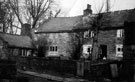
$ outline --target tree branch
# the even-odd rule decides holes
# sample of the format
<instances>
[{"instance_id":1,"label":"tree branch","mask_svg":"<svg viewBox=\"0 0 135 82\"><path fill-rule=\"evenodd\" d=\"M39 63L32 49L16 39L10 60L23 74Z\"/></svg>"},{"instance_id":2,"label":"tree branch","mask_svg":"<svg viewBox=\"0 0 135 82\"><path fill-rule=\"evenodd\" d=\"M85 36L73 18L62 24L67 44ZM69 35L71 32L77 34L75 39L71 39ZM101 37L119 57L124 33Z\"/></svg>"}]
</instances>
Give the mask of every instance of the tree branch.
<instances>
[{"instance_id":1,"label":"tree branch","mask_svg":"<svg viewBox=\"0 0 135 82\"><path fill-rule=\"evenodd\" d=\"M61 11L61 9L59 9L58 12L57 11L54 17L56 18L59 14Z\"/></svg>"},{"instance_id":2,"label":"tree branch","mask_svg":"<svg viewBox=\"0 0 135 82\"><path fill-rule=\"evenodd\" d=\"M20 17L19 8L18 4L18 0L11 0L13 1L9 0L9 3L12 9L16 15L18 19L18 20L21 24L22 26L23 23Z\"/></svg>"}]
</instances>

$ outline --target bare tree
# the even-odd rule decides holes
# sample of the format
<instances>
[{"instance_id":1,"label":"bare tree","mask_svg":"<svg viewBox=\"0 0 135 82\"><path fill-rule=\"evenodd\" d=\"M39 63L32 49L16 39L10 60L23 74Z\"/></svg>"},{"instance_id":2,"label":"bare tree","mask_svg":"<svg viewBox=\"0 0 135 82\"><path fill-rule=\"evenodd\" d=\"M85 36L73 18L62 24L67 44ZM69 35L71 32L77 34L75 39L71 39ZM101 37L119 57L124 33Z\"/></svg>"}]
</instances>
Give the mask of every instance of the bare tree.
<instances>
[{"instance_id":1,"label":"bare tree","mask_svg":"<svg viewBox=\"0 0 135 82\"><path fill-rule=\"evenodd\" d=\"M53 1L47 0L45 1L47 2L43 2L46 0L25 0L25 6L30 15L30 18L31 16L33 20L32 21L32 28L35 28L37 22L42 15L47 12L48 9L49 11L50 5L52 2Z\"/></svg>"},{"instance_id":2,"label":"bare tree","mask_svg":"<svg viewBox=\"0 0 135 82\"><path fill-rule=\"evenodd\" d=\"M70 39L68 43L70 43L67 45L71 46L67 49L68 54L69 53L71 57L71 59L75 60L79 60L82 52L81 48L82 50L83 40L83 32L75 32L73 33L69 33Z\"/></svg>"},{"instance_id":3,"label":"bare tree","mask_svg":"<svg viewBox=\"0 0 135 82\"><path fill-rule=\"evenodd\" d=\"M38 27L39 22L40 22L46 19L47 17L48 19L49 13L51 10L51 6L53 5L54 1L52 0L24 0L24 4L23 2L21 3L20 4L19 0L9 0L9 3L12 9L16 15L18 19L19 23L20 21L21 27L25 22L31 24L31 28L36 28L37 25ZM58 10L58 13L56 15L60 12ZM22 7L19 6L22 5Z\"/></svg>"},{"instance_id":4,"label":"bare tree","mask_svg":"<svg viewBox=\"0 0 135 82\"><path fill-rule=\"evenodd\" d=\"M13 33L13 24L14 18L14 14L11 10L8 3L6 2L8 1L3 0L5 1L0 1L0 12L1 10L0 15L0 19L1 17L0 22L1 20L0 24L1 22L1 27L3 27L3 32L8 33L6 32L14 34Z\"/></svg>"},{"instance_id":5,"label":"bare tree","mask_svg":"<svg viewBox=\"0 0 135 82\"><path fill-rule=\"evenodd\" d=\"M18 2L19 4L18 0L9 0L8 3L9 3L11 8L12 8L12 10L16 15L18 19L18 20L22 26L23 23L22 20L20 16L22 16L20 14L19 7Z\"/></svg>"},{"instance_id":6,"label":"bare tree","mask_svg":"<svg viewBox=\"0 0 135 82\"><path fill-rule=\"evenodd\" d=\"M102 11L104 6L104 4L103 4L100 9L99 9L97 13L92 19L92 21L90 21L91 26L92 26L91 30L93 31L93 35L94 35L92 38L92 44L91 57L96 54L94 52L95 45L99 46L98 45L98 36L99 30L102 26L102 19L103 15ZM97 52L96 55L98 54ZM98 52L99 52L99 51L98 50Z\"/></svg>"}]
</instances>

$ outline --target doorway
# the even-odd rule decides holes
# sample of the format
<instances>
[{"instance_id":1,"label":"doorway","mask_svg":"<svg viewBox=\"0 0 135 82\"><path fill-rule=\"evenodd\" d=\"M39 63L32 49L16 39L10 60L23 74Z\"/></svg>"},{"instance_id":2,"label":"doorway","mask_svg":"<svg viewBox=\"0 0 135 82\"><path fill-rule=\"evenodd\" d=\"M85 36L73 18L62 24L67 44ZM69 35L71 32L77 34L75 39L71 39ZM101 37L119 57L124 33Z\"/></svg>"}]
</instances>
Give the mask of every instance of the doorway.
<instances>
[{"instance_id":1,"label":"doorway","mask_svg":"<svg viewBox=\"0 0 135 82\"><path fill-rule=\"evenodd\" d=\"M38 57L44 57L44 47L40 46L38 49Z\"/></svg>"},{"instance_id":2,"label":"doorway","mask_svg":"<svg viewBox=\"0 0 135 82\"><path fill-rule=\"evenodd\" d=\"M107 59L107 45L100 45L100 50L99 59L103 59L105 56Z\"/></svg>"}]
</instances>

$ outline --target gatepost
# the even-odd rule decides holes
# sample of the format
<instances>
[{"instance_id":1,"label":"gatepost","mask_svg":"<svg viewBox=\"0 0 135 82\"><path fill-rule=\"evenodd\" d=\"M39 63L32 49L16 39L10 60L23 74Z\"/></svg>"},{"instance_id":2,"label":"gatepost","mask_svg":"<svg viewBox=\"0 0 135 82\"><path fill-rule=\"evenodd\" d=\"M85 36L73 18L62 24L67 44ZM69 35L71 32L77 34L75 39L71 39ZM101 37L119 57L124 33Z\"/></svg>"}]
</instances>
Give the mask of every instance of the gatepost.
<instances>
[{"instance_id":1,"label":"gatepost","mask_svg":"<svg viewBox=\"0 0 135 82\"><path fill-rule=\"evenodd\" d=\"M84 61L78 61L77 64L77 75L80 76L84 76Z\"/></svg>"}]
</instances>

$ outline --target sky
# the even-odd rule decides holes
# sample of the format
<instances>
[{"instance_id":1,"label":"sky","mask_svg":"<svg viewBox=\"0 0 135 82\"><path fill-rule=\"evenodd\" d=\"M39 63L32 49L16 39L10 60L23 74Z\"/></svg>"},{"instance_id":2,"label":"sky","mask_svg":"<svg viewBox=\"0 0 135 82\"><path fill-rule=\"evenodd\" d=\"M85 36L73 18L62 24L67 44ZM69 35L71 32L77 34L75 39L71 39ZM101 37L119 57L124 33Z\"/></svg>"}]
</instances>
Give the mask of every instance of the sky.
<instances>
[{"instance_id":1,"label":"sky","mask_svg":"<svg viewBox=\"0 0 135 82\"><path fill-rule=\"evenodd\" d=\"M103 12L105 9L105 1L107 0L55 0L58 4L59 6L62 10L62 14L63 14L62 16L66 17L70 17L74 16L83 15L83 10L86 9L87 5L88 4L92 5L93 14L94 13L95 13L100 9L103 4L104 4L104 8ZM135 0L110 0L110 4L111 10L112 11L122 10L131 9L135 8ZM19 0L22 1L23 3L23 0Z\"/></svg>"},{"instance_id":2,"label":"sky","mask_svg":"<svg viewBox=\"0 0 135 82\"><path fill-rule=\"evenodd\" d=\"M56 0L59 1L60 5L60 8L61 6L63 13L64 11L64 16L68 16L66 17L70 16L74 16L81 15L83 14L83 10L86 9L87 5L88 4L92 5L93 14L94 13L95 13L100 9L103 4L104 6L103 12L105 9L105 5L106 7L105 1L107 0ZM135 8L135 0L110 0L110 7L111 9L109 10L113 11L122 10L131 9Z\"/></svg>"}]
</instances>

